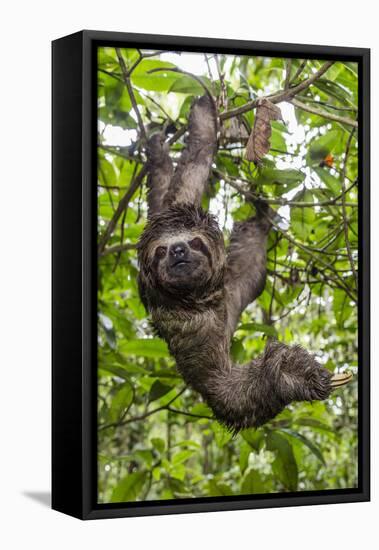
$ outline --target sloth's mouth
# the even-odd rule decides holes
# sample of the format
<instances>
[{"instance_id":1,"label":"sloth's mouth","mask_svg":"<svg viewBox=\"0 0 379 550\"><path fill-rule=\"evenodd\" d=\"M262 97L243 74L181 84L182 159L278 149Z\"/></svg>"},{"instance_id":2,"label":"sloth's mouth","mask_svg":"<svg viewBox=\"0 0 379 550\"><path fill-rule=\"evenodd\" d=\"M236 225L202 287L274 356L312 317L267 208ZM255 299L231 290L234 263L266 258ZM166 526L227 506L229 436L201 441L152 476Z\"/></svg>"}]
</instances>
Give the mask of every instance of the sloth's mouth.
<instances>
[{"instance_id":1,"label":"sloth's mouth","mask_svg":"<svg viewBox=\"0 0 379 550\"><path fill-rule=\"evenodd\" d=\"M191 263L187 260L178 260L172 264L171 267L181 267L185 265Z\"/></svg>"}]
</instances>

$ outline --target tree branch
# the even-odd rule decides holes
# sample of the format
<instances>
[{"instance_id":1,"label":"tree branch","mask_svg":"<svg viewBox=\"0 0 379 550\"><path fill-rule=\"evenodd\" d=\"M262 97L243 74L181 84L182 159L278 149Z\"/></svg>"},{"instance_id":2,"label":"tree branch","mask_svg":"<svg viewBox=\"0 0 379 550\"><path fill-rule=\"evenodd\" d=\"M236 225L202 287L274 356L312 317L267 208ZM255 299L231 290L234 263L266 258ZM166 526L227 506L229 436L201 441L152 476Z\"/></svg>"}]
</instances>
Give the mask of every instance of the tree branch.
<instances>
[{"instance_id":1,"label":"tree branch","mask_svg":"<svg viewBox=\"0 0 379 550\"><path fill-rule=\"evenodd\" d=\"M201 415L180 410L167 406L166 409L171 412L174 413L183 415L196 418L204 419L215 420L215 417L213 417L205 415Z\"/></svg>"},{"instance_id":2,"label":"tree branch","mask_svg":"<svg viewBox=\"0 0 379 550\"><path fill-rule=\"evenodd\" d=\"M119 219L123 212L128 206L129 202L138 188L141 184L144 178L147 173L148 169L147 165L145 164L140 171L132 181L128 189L120 201L115 212L106 229L99 241L98 252L101 256L105 248L107 242L111 236L116 226Z\"/></svg>"},{"instance_id":3,"label":"tree branch","mask_svg":"<svg viewBox=\"0 0 379 550\"><path fill-rule=\"evenodd\" d=\"M113 254L136 249L137 245L133 243L123 243L125 244L121 244L109 247L104 249L100 255L101 256L103 257L110 254Z\"/></svg>"},{"instance_id":4,"label":"tree branch","mask_svg":"<svg viewBox=\"0 0 379 550\"><path fill-rule=\"evenodd\" d=\"M330 113L324 110L319 109L305 104L295 98L289 100L294 106L312 114L314 114L323 118L334 121L344 124L352 126L356 129L358 126L358 122L348 117L341 116Z\"/></svg>"},{"instance_id":5,"label":"tree branch","mask_svg":"<svg viewBox=\"0 0 379 550\"><path fill-rule=\"evenodd\" d=\"M262 201L268 204L283 206L287 205L299 207L309 207L313 208L317 206L342 206L342 203L336 202L342 197L343 193L333 199L322 201L316 203L290 200L282 197L275 199L265 197L254 193L250 190L245 189L235 180L238 179L226 174L224 174L218 170L214 169L212 172L225 181L243 196L247 199L253 202L256 201ZM353 207L357 207L357 203L345 203L346 206Z\"/></svg>"},{"instance_id":6,"label":"tree branch","mask_svg":"<svg viewBox=\"0 0 379 550\"><path fill-rule=\"evenodd\" d=\"M306 89L319 78L333 65L334 61L328 61L317 71L310 77L297 85L284 90L282 90L266 97L268 99L274 104L289 100L302 91ZM226 111L220 114L220 120L225 120L239 115L249 111L257 107L258 103L263 98L259 98L245 104L243 106Z\"/></svg>"}]
</instances>

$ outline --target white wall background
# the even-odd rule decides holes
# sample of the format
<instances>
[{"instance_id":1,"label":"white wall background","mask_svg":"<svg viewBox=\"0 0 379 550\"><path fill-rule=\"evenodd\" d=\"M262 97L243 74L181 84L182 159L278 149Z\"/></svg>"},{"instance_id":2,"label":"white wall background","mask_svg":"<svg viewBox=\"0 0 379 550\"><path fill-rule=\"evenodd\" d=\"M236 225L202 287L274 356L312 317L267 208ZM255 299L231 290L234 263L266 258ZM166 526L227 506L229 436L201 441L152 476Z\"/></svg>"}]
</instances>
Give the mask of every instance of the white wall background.
<instances>
[{"instance_id":1,"label":"white wall background","mask_svg":"<svg viewBox=\"0 0 379 550\"><path fill-rule=\"evenodd\" d=\"M0 183L1 300L0 427L0 509L0 540L3 548L76 549L84 546L91 549L136 548L224 549L229 548L333 549L351 550L360 547L375 548L378 541L378 470L377 435L378 403L375 370L377 361L373 361L373 499L372 503L113 520L84 523L53 511L39 501L46 500L50 482L50 103L50 41L83 28L107 30L352 46L371 47L373 56L373 145L372 210L379 208L376 176L378 172L375 152L378 147L377 117L379 32L374 2L368 0L312 1L297 0L261 2L250 0L206 2L178 0L111 0L107 2L97 0L27 1L11 0L2 4L0 41L0 138L1 142ZM378 294L377 290L373 295L373 358L377 353ZM373 287L378 265L376 250L379 216L373 215Z\"/></svg>"}]
</instances>

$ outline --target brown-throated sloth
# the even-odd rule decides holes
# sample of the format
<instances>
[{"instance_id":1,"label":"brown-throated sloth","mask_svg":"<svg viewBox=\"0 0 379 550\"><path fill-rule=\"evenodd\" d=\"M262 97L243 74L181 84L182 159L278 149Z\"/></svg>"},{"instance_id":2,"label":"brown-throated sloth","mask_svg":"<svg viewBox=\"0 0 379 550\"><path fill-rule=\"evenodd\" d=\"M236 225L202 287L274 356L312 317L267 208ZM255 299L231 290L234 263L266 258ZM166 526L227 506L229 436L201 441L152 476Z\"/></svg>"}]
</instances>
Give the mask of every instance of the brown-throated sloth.
<instances>
[{"instance_id":1,"label":"brown-throated sloth","mask_svg":"<svg viewBox=\"0 0 379 550\"><path fill-rule=\"evenodd\" d=\"M231 339L241 313L264 289L266 274L266 249L267 237L271 227L269 210L263 206L257 209L257 216L234 224L229 246L225 247L222 233L215 218L200 207L201 198L208 179L216 147L217 121L214 103L211 97L204 96L194 101L189 118L189 135L186 146L174 171L168 148L163 135L157 134L150 139L147 149L149 167L148 188L148 221L138 245L139 267L139 288L142 301L151 315L153 324L159 336L165 340L185 381L202 395L219 421L235 432L243 428L259 426L276 416L285 406L293 401L325 400L333 389L350 381L350 374L333 375L319 364L312 355L299 346L290 346L270 339L262 355L245 365L234 364L230 356Z\"/></svg>"}]
</instances>

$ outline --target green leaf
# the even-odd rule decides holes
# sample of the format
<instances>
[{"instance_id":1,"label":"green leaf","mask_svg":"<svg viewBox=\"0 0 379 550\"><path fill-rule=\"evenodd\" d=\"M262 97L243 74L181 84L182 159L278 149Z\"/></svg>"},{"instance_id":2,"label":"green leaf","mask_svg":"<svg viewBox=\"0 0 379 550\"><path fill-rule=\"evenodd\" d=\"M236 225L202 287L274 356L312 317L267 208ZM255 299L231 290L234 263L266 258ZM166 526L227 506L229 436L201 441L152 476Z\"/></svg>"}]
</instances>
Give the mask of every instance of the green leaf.
<instances>
[{"instance_id":1,"label":"green leaf","mask_svg":"<svg viewBox=\"0 0 379 550\"><path fill-rule=\"evenodd\" d=\"M133 400L133 389L130 383L124 383L121 388L117 390L112 398L110 408L110 415L111 421L115 422L121 417L122 413L128 409L131 404Z\"/></svg>"},{"instance_id":2,"label":"green leaf","mask_svg":"<svg viewBox=\"0 0 379 550\"><path fill-rule=\"evenodd\" d=\"M201 448L201 446L199 443L192 440L182 440L171 446L174 447L186 447L191 448L195 450L197 450Z\"/></svg>"},{"instance_id":3,"label":"green leaf","mask_svg":"<svg viewBox=\"0 0 379 550\"><path fill-rule=\"evenodd\" d=\"M149 469L152 465L153 461L153 455L151 451L146 449L142 449L144 450L136 450L135 452L135 456L143 461Z\"/></svg>"},{"instance_id":4,"label":"green leaf","mask_svg":"<svg viewBox=\"0 0 379 550\"><path fill-rule=\"evenodd\" d=\"M194 100L194 96L187 96L183 102L180 109L178 118L181 119L187 119L190 111L190 109Z\"/></svg>"},{"instance_id":5,"label":"green leaf","mask_svg":"<svg viewBox=\"0 0 379 550\"><path fill-rule=\"evenodd\" d=\"M241 441L240 447L239 460L240 469L242 474L244 473L248 466L249 462L249 458L252 451L250 445L245 441Z\"/></svg>"},{"instance_id":6,"label":"green leaf","mask_svg":"<svg viewBox=\"0 0 379 550\"><path fill-rule=\"evenodd\" d=\"M291 208L290 218L291 216L291 229L300 239L304 241L308 239L313 231L316 218L316 215L314 209L310 207L297 207L295 206ZM294 201L313 203L313 196L311 192L307 190L299 192L294 198Z\"/></svg>"},{"instance_id":7,"label":"green leaf","mask_svg":"<svg viewBox=\"0 0 379 550\"><path fill-rule=\"evenodd\" d=\"M334 435L336 433L335 432L332 427L328 426L328 425L316 419L308 417L300 417L300 418L295 419L294 424L304 426L308 426L322 431L329 432Z\"/></svg>"},{"instance_id":8,"label":"green leaf","mask_svg":"<svg viewBox=\"0 0 379 550\"><path fill-rule=\"evenodd\" d=\"M271 145L271 149L275 149L280 151L283 152L287 152L287 145L284 137L282 133L278 128L272 127Z\"/></svg>"},{"instance_id":9,"label":"green leaf","mask_svg":"<svg viewBox=\"0 0 379 550\"><path fill-rule=\"evenodd\" d=\"M178 464L170 468L170 477L178 480L182 481L185 479L186 471L184 464Z\"/></svg>"},{"instance_id":10,"label":"green leaf","mask_svg":"<svg viewBox=\"0 0 379 550\"><path fill-rule=\"evenodd\" d=\"M312 164L316 163L317 164L322 160L329 154L334 153L339 153L341 150L341 143L343 135L343 130L331 130L326 133L320 137L313 139L310 145L309 150L307 154L307 158L310 162Z\"/></svg>"},{"instance_id":11,"label":"green leaf","mask_svg":"<svg viewBox=\"0 0 379 550\"><path fill-rule=\"evenodd\" d=\"M274 473L288 490L295 491L297 490L298 480L298 469L292 447L286 438L285 438L276 432L270 431L266 437L266 443L267 449L275 453L276 456L272 465Z\"/></svg>"},{"instance_id":12,"label":"green leaf","mask_svg":"<svg viewBox=\"0 0 379 550\"><path fill-rule=\"evenodd\" d=\"M158 452L162 454L164 452L165 448L165 441L161 438L156 437L151 439L151 442L153 446Z\"/></svg>"},{"instance_id":13,"label":"green leaf","mask_svg":"<svg viewBox=\"0 0 379 550\"><path fill-rule=\"evenodd\" d=\"M161 471L159 467L154 467L152 472L153 478L155 481L159 481L161 478Z\"/></svg>"},{"instance_id":14,"label":"green leaf","mask_svg":"<svg viewBox=\"0 0 379 550\"><path fill-rule=\"evenodd\" d=\"M141 319L145 318L146 314L146 312L144 307L139 298L140 297L132 297L127 300L127 304L131 311L133 312L135 319Z\"/></svg>"},{"instance_id":15,"label":"green leaf","mask_svg":"<svg viewBox=\"0 0 379 550\"><path fill-rule=\"evenodd\" d=\"M174 81L169 90L169 92L184 93L186 94L201 95L204 93L204 89L199 82L187 75L182 75ZM205 77L201 77L202 81L208 80L208 85L210 84L209 79L205 79Z\"/></svg>"},{"instance_id":16,"label":"green leaf","mask_svg":"<svg viewBox=\"0 0 379 550\"><path fill-rule=\"evenodd\" d=\"M148 338L142 339L131 340L127 342L123 342L119 347L120 352L126 355L135 355L144 357L155 358L162 358L169 357L169 353L168 351L167 344L162 340L154 338Z\"/></svg>"},{"instance_id":17,"label":"green leaf","mask_svg":"<svg viewBox=\"0 0 379 550\"><path fill-rule=\"evenodd\" d=\"M218 169L232 176L238 176L239 174L238 168L234 162L230 158L230 157L224 154L219 153L216 158L216 164Z\"/></svg>"},{"instance_id":18,"label":"green leaf","mask_svg":"<svg viewBox=\"0 0 379 550\"><path fill-rule=\"evenodd\" d=\"M249 323L245 323L238 326L236 330L241 330L249 332L258 332L266 334L268 336L273 337L277 337L277 332L274 326L264 324L260 323L250 322Z\"/></svg>"},{"instance_id":19,"label":"green leaf","mask_svg":"<svg viewBox=\"0 0 379 550\"><path fill-rule=\"evenodd\" d=\"M175 68L174 64L168 62L156 60L145 59L136 67L131 76L131 81L135 86L151 91L168 92L172 85L180 76L179 74L168 70L169 71L160 70L156 72L148 72L155 69Z\"/></svg>"},{"instance_id":20,"label":"green leaf","mask_svg":"<svg viewBox=\"0 0 379 550\"><path fill-rule=\"evenodd\" d=\"M223 482L214 480L215 479L210 479L212 480L209 480L207 485L209 496L229 496L233 495L233 491L230 486Z\"/></svg>"},{"instance_id":21,"label":"green leaf","mask_svg":"<svg viewBox=\"0 0 379 550\"><path fill-rule=\"evenodd\" d=\"M307 438L303 435L296 431L289 429L284 428L280 430L280 431L298 440L304 445L308 447L311 451L323 464L324 465L326 465L325 460L320 449Z\"/></svg>"},{"instance_id":22,"label":"green leaf","mask_svg":"<svg viewBox=\"0 0 379 550\"><path fill-rule=\"evenodd\" d=\"M350 317L353 311L353 309L350 303L350 299L346 293L346 292L338 288L335 288L333 294L333 310L336 321L338 328L344 328L344 324Z\"/></svg>"},{"instance_id":23,"label":"green leaf","mask_svg":"<svg viewBox=\"0 0 379 550\"><path fill-rule=\"evenodd\" d=\"M121 81L111 78L110 77L105 90L105 103L109 108L113 108L117 103L120 99L123 93L124 89L124 85Z\"/></svg>"},{"instance_id":24,"label":"green leaf","mask_svg":"<svg viewBox=\"0 0 379 550\"><path fill-rule=\"evenodd\" d=\"M251 429L246 429L241 431L241 435L246 442L256 451L258 452L259 451L264 439L264 434L262 430L258 429L250 428Z\"/></svg>"},{"instance_id":25,"label":"green leaf","mask_svg":"<svg viewBox=\"0 0 379 550\"><path fill-rule=\"evenodd\" d=\"M320 78L313 83L313 87L317 88L329 96L334 98L340 101L342 105L353 105L349 92L338 83L324 78Z\"/></svg>"},{"instance_id":26,"label":"green leaf","mask_svg":"<svg viewBox=\"0 0 379 550\"><path fill-rule=\"evenodd\" d=\"M256 180L257 183L262 185L275 183L282 184L287 192L294 187L295 187L304 181L305 175L302 171L294 169L290 169L282 170L268 166L264 166L259 170L259 174Z\"/></svg>"},{"instance_id":27,"label":"green leaf","mask_svg":"<svg viewBox=\"0 0 379 550\"><path fill-rule=\"evenodd\" d=\"M250 470L243 479L241 486L241 494L257 494L265 492L265 485L261 475L257 470Z\"/></svg>"},{"instance_id":28,"label":"green leaf","mask_svg":"<svg viewBox=\"0 0 379 550\"><path fill-rule=\"evenodd\" d=\"M129 378L128 373L122 367L117 365L113 365L99 364L99 374L102 376L117 376L126 380Z\"/></svg>"},{"instance_id":29,"label":"green leaf","mask_svg":"<svg viewBox=\"0 0 379 550\"><path fill-rule=\"evenodd\" d=\"M189 450L183 450L179 451L173 455L172 460L171 459L172 464L176 466L176 465L181 464L185 462L190 458L191 458L196 451L191 449L187 449Z\"/></svg>"},{"instance_id":30,"label":"green leaf","mask_svg":"<svg viewBox=\"0 0 379 550\"><path fill-rule=\"evenodd\" d=\"M341 184L340 180L331 174L327 168L318 167L314 167L313 169L319 177L320 179L332 193L336 196L342 191Z\"/></svg>"},{"instance_id":31,"label":"green leaf","mask_svg":"<svg viewBox=\"0 0 379 550\"><path fill-rule=\"evenodd\" d=\"M223 426L216 421L212 423L211 427L214 433L216 443L219 448L221 448L225 446L232 438L233 437L233 433L228 430Z\"/></svg>"},{"instance_id":32,"label":"green leaf","mask_svg":"<svg viewBox=\"0 0 379 550\"><path fill-rule=\"evenodd\" d=\"M213 413L211 409L204 403L198 403L191 407L190 412L194 414L204 416L208 416L212 417Z\"/></svg>"},{"instance_id":33,"label":"green leaf","mask_svg":"<svg viewBox=\"0 0 379 550\"><path fill-rule=\"evenodd\" d=\"M157 69L172 68L176 68L176 65L170 62L156 59L143 59L136 67L133 71L132 76L138 76L143 75L153 70ZM151 74L160 74L160 70L159 72Z\"/></svg>"},{"instance_id":34,"label":"green leaf","mask_svg":"<svg viewBox=\"0 0 379 550\"><path fill-rule=\"evenodd\" d=\"M231 347L231 354L233 359L238 362L242 362L243 361L245 356L245 352L242 340L233 337Z\"/></svg>"},{"instance_id":35,"label":"green leaf","mask_svg":"<svg viewBox=\"0 0 379 550\"><path fill-rule=\"evenodd\" d=\"M149 396L148 401L151 402L161 398L161 397L165 395L170 391L172 390L172 387L164 384L159 380L156 380L151 387L149 394Z\"/></svg>"},{"instance_id":36,"label":"green leaf","mask_svg":"<svg viewBox=\"0 0 379 550\"><path fill-rule=\"evenodd\" d=\"M125 477L117 484L112 493L111 498L111 502L128 502L137 500L139 496L147 478L147 472L136 472L129 474Z\"/></svg>"}]
</instances>

